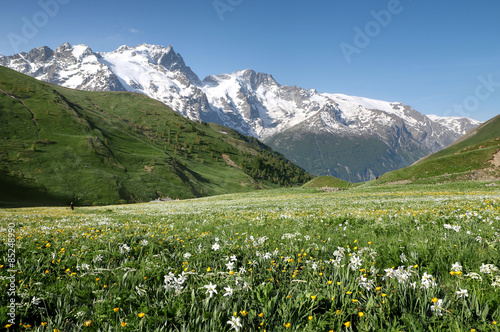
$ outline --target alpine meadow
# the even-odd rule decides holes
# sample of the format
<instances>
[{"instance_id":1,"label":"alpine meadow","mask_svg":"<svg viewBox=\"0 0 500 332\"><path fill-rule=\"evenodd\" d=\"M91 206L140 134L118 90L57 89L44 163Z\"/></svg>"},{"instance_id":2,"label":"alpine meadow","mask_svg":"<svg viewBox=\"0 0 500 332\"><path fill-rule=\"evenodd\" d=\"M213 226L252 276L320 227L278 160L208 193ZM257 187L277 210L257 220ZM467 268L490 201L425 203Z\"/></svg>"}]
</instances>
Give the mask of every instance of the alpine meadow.
<instances>
[{"instance_id":1,"label":"alpine meadow","mask_svg":"<svg viewBox=\"0 0 500 332\"><path fill-rule=\"evenodd\" d=\"M9 330L38 331L288 331L496 331L500 317L499 152L498 117L486 122L452 145L409 166L364 183L352 183L326 176L312 178L309 174L257 140L217 124L189 121L159 102L139 94L127 92L90 92L73 90L42 82L5 68L0 68L2 133L0 169L2 182L0 220L2 241L0 270L3 286L0 325Z\"/></svg>"},{"instance_id":2,"label":"alpine meadow","mask_svg":"<svg viewBox=\"0 0 500 332\"><path fill-rule=\"evenodd\" d=\"M0 324L8 330L43 331L436 331L496 331L500 313L500 255L498 155L500 148L497 118L488 121L455 144L410 166L365 183L351 183L327 176L310 179L308 174L259 142L220 125L188 121L153 99L127 92L84 92L54 86L2 68L2 133L2 203L7 207L0 210L2 241L0 269L3 286ZM182 200L147 201L167 195ZM75 210L63 206L75 201Z\"/></svg>"},{"instance_id":3,"label":"alpine meadow","mask_svg":"<svg viewBox=\"0 0 500 332\"><path fill-rule=\"evenodd\" d=\"M80 207L73 211L62 207L7 209L1 211L2 238L8 244L7 228L15 224L15 261L7 259L7 249L3 249L1 270L4 288L16 288L16 320L23 331L342 331L348 330L365 331L496 331L500 316L499 231L500 212L498 182L468 182L427 185L391 185L351 189L325 193L313 188L279 189L170 202L97 207ZM2 306L1 325L9 327L8 306ZM9 303L8 292L2 292L2 303Z\"/></svg>"},{"instance_id":4,"label":"alpine meadow","mask_svg":"<svg viewBox=\"0 0 500 332\"><path fill-rule=\"evenodd\" d=\"M487 332L500 332L500 26L498 0L468 1L395 0L377 1L314 1L214 0L168 1L27 0L5 2L0 18L0 330L8 332Z\"/></svg>"}]
</instances>

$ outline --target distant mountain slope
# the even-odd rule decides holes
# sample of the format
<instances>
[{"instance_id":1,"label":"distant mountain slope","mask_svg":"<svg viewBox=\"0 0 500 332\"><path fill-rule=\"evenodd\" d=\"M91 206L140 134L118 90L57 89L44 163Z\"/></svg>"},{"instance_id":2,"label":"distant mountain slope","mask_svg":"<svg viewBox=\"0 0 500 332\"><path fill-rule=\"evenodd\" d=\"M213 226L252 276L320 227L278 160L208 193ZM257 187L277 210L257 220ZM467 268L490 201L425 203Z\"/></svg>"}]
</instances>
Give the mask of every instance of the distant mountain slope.
<instances>
[{"instance_id":1,"label":"distant mountain slope","mask_svg":"<svg viewBox=\"0 0 500 332\"><path fill-rule=\"evenodd\" d=\"M135 47L123 46L112 52L94 52L85 45L72 45L65 43L53 51L47 47L39 47L29 52L8 56L0 56L0 64L44 81L76 89L95 91L131 91L145 94L164 103L180 114L192 120L218 123L258 138L315 175L332 175L350 181L362 181L372 179L388 171L409 165L424 156L442 149L481 122L466 118L450 118L428 117L399 102L388 102L340 94L320 93L313 89L280 85L271 75L247 69L227 74L207 76L203 81L185 64L183 58L170 47L143 44Z\"/></svg>"},{"instance_id":2,"label":"distant mountain slope","mask_svg":"<svg viewBox=\"0 0 500 332\"><path fill-rule=\"evenodd\" d=\"M385 174L376 181L378 183L384 183L397 181L414 182L436 182L454 180L500 180L500 115L474 129L445 149L421 159L411 166Z\"/></svg>"},{"instance_id":3,"label":"distant mountain slope","mask_svg":"<svg viewBox=\"0 0 500 332\"><path fill-rule=\"evenodd\" d=\"M197 123L180 116L162 103L141 94L125 92L90 92L73 90L41 82L4 67L0 67L0 205L47 204L68 204L71 200L78 204L104 204L145 201L162 196L184 198L252 190L262 188L300 184L311 179L307 173L254 138L244 136L232 129L215 124Z\"/></svg>"}]
</instances>

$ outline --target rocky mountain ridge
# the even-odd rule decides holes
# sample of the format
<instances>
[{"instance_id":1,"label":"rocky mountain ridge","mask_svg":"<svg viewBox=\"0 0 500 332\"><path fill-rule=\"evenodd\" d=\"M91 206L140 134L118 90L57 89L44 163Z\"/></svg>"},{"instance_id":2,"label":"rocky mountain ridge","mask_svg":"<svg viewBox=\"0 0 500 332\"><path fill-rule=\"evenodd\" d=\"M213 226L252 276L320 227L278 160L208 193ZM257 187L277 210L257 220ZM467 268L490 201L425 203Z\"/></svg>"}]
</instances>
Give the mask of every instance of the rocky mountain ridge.
<instances>
[{"instance_id":1,"label":"rocky mountain ridge","mask_svg":"<svg viewBox=\"0 0 500 332\"><path fill-rule=\"evenodd\" d=\"M44 81L76 89L94 91L131 91L143 93L166 104L182 115L192 120L218 123L235 129L244 134L256 137L268 144L302 167L315 175L333 175L349 181L362 181L371 179L391 170L408 165L426 155L442 149L478 125L479 121L466 118L443 118L423 115L408 105L340 94L320 93L313 89L281 85L269 74L261 73L248 69L226 74L208 76L202 80L185 63L181 55L175 52L172 46L167 47L144 44L135 47L123 46L112 52L95 52L85 45L71 45L67 43L53 50L47 47L36 48L27 53L22 53L11 56L0 56L0 64ZM308 150L328 150L318 152L321 162L310 163L311 156ZM353 152L351 144L358 146L358 158ZM362 161L369 154L371 161ZM376 154L366 153L376 149Z\"/></svg>"}]
</instances>

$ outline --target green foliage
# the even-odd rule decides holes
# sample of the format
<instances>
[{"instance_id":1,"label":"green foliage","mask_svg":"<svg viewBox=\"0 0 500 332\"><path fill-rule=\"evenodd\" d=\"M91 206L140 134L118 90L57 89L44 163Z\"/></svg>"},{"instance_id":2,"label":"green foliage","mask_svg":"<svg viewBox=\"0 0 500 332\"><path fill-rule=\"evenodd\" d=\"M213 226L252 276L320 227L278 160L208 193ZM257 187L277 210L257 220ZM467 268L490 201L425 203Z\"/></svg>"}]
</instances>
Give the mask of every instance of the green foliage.
<instances>
[{"instance_id":1,"label":"green foliage","mask_svg":"<svg viewBox=\"0 0 500 332\"><path fill-rule=\"evenodd\" d=\"M0 205L19 205L40 204L65 205L72 201L79 205L111 204L121 202L139 202L168 196L181 199L282 186L300 185L310 179L307 173L254 139L245 137L233 130L216 125L195 123L177 114L163 104L140 94L116 92L87 92L68 89L47 84L0 66L1 79L0 88L8 94L0 93L0 182L5 184L0 191ZM254 159L261 159L265 168L257 169L245 166L254 164ZM242 168L232 166L222 158L223 153L236 165L242 164Z\"/></svg>"}]
</instances>

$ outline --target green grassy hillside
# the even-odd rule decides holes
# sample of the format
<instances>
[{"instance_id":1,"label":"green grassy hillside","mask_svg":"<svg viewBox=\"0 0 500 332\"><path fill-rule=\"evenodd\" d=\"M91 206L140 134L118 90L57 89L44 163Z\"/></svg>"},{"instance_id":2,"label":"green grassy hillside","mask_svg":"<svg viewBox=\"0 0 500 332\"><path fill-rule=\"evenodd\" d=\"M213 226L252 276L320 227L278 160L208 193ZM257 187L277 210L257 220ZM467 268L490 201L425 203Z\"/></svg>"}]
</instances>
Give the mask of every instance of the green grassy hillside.
<instances>
[{"instance_id":1,"label":"green grassy hillside","mask_svg":"<svg viewBox=\"0 0 500 332\"><path fill-rule=\"evenodd\" d=\"M324 187L337 188L350 188L348 187L359 185L357 184L353 184L349 182L334 177L328 176L319 176L321 177L316 177L313 179L304 184L302 187L307 188L320 188Z\"/></svg>"},{"instance_id":2,"label":"green grassy hillside","mask_svg":"<svg viewBox=\"0 0 500 332\"><path fill-rule=\"evenodd\" d=\"M196 123L184 118L161 103L140 94L117 92L89 92L73 90L44 83L0 66L0 205L67 204L72 201L79 205L120 203L146 201L159 197L186 198L301 184L311 179L306 172L255 139L243 136L231 129L214 124Z\"/></svg>"},{"instance_id":3,"label":"green grassy hillside","mask_svg":"<svg viewBox=\"0 0 500 332\"><path fill-rule=\"evenodd\" d=\"M447 181L476 180L493 180L500 179L500 115L483 124L466 135L445 149L421 159L414 164L408 167L385 174L376 181L378 183L384 183L398 181L410 181L416 183L429 183Z\"/></svg>"}]
</instances>

